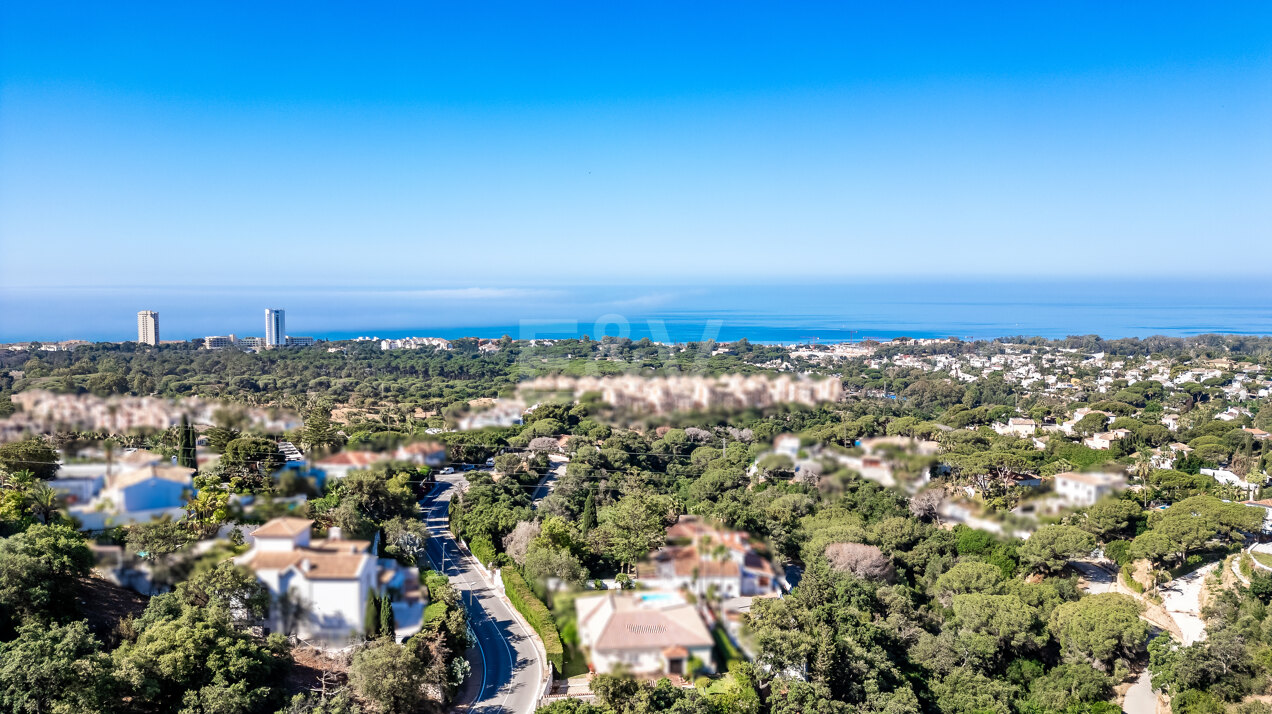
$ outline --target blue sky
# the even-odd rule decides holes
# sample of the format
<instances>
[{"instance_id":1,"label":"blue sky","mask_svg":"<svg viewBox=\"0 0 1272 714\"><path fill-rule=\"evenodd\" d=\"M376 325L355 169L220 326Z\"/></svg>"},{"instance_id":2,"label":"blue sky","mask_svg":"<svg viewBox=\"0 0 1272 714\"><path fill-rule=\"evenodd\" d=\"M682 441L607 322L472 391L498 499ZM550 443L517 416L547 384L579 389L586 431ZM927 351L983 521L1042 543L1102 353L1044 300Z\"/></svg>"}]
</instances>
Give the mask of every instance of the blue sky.
<instances>
[{"instance_id":1,"label":"blue sky","mask_svg":"<svg viewBox=\"0 0 1272 714\"><path fill-rule=\"evenodd\" d=\"M747 3L63 3L4 3L0 10L0 283L7 287L233 285L453 286L821 280L868 276L1272 274L1272 3L751 4Z\"/></svg>"}]
</instances>

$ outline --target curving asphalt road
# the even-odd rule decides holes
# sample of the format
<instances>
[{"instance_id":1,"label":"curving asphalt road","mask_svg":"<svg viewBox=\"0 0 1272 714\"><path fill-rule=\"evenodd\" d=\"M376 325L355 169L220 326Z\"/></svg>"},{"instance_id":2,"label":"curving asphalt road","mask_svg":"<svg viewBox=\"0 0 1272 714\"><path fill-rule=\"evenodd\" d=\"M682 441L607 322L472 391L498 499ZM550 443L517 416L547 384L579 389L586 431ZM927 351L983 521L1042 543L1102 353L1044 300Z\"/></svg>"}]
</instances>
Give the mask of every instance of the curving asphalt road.
<instances>
[{"instance_id":1,"label":"curving asphalt road","mask_svg":"<svg viewBox=\"0 0 1272 714\"><path fill-rule=\"evenodd\" d=\"M476 642L466 655L471 667L471 674L456 699L456 710L484 714L528 714L536 708L541 691L544 672L537 648L531 637L481 572L473 559L461 550L447 528L451 495L468 484L461 474L439 476L439 482L421 504L431 537L427 546L428 557L434 568L448 575L452 584L461 595Z\"/></svg>"}]
</instances>

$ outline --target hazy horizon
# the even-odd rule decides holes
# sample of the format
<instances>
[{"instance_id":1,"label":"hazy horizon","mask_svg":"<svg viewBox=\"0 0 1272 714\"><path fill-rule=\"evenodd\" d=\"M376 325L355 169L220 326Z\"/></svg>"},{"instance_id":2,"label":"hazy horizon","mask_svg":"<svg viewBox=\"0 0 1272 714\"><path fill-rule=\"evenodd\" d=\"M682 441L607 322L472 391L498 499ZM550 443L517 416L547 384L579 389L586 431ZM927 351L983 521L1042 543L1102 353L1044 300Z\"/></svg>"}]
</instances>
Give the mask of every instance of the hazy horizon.
<instances>
[{"instance_id":1,"label":"hazy horizon","mask_svg":"<svg viewBox=\"0 0 1272 714\"><path fill-rule=\"evenodd\" d=\"M1085 333L1113 337L1209 333L1272 334L1272 284L1262 281L1235 282L1204 278L1189 283L1186 290L1170 280L1087 279L1083 280L814 282L718 285L626 285L418 288L317 286L281 287L38 289L0 288L0 341L83 339L115 341L134 339L136 311L148 308L159 311L162 339L184 339L232 333L242 336L263 334L265 307L286 309L288 334L334 339L373 335L384 338L411 336L546 337L617 335L675 341L748 339L767 342L951 336L983 338L1022 335L1054 337Z\"/></svg>"}]
</instances>

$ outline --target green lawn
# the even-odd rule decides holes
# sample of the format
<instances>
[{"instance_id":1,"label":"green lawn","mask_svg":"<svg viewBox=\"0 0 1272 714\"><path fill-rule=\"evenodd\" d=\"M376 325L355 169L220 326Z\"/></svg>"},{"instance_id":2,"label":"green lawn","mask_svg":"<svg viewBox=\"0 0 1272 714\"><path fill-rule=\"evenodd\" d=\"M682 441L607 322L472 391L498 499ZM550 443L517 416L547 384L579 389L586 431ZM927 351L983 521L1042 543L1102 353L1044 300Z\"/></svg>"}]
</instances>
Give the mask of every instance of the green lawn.
<instances>
[{"instance_id":1,"label":"green lawn","mask_svg":"<svg viewBox=\"0 0 1272 714\"><path fill-rule=\"evenodd\" d=\"M746 656L732 642L722 627L718 626L712 630L712 635L715 642L715 654L717 658L717 664L722 672L732 668L734 662L741 662L746 661Z\"/></svg>"},{"instance_id":2,"label":"green lawn","mask_svg":"<svg viewBox=\"0 0 1272 714\"><path fill-rule=\"evenodd\" d=\"M1262 565L1272 567L1272 554L1257 552L1250 552L1251 556Z\"/></svg>"}]
</instances>

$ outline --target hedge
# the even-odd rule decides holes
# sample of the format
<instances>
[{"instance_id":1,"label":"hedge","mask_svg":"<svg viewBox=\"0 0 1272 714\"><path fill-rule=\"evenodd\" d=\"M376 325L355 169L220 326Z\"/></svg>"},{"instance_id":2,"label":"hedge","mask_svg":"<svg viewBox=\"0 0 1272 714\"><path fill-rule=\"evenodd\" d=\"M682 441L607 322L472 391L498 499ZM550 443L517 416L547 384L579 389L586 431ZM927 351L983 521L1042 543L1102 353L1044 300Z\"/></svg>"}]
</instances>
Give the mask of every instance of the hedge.
<instances>
[{"instance_id":1,"label":"hedge","mask_svg":"<svg viewBox=\"0 0 1272 714\"><path fill-rule=\"evenodd\" d=\"M489 566L490 562L496 557L497 553L491 540L485 536L478 536L473 539L469 545L470 552L485 566Z\"/></svg>"},{"instance_id":2,"label":"hedge","mask_svg":"<svg viewBox=\"0 0 1272 714\"><path fill-rule=\"evenodd\" d=\"M564 672L564 652L560 637L553 618L547 606L535 596L522 576L514 568L506 567L501 570L501 576L507 596L518 612L522 614L543 641L548 659L555 666L558 673Z\"/></svg>"}]
</instances>

